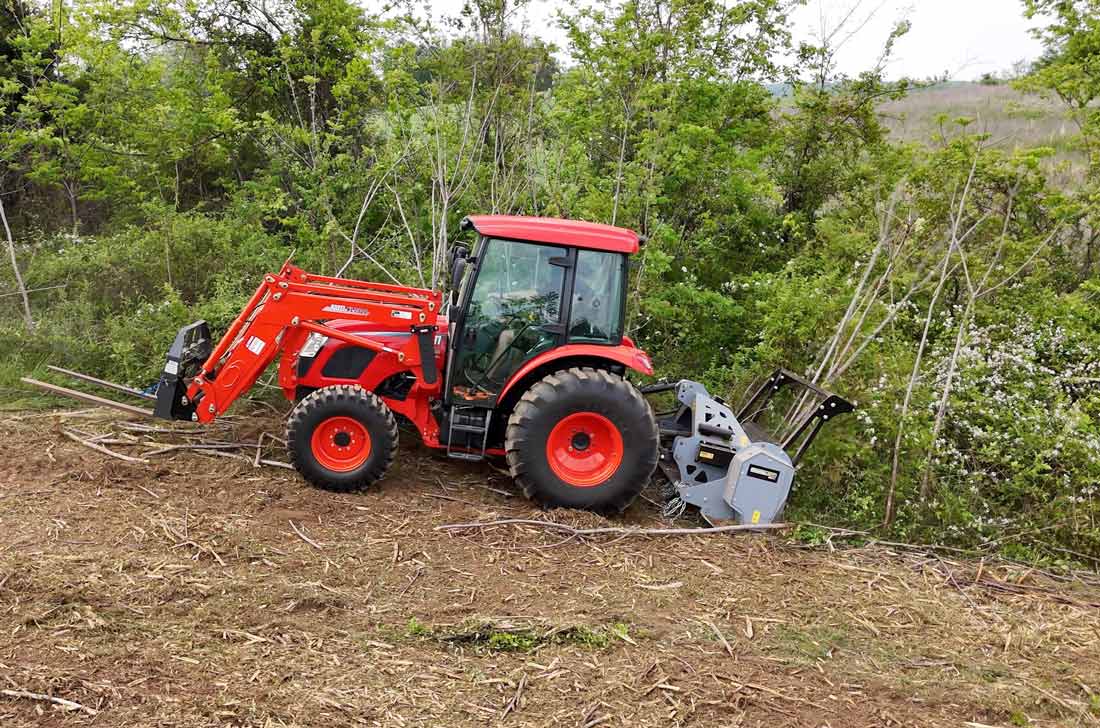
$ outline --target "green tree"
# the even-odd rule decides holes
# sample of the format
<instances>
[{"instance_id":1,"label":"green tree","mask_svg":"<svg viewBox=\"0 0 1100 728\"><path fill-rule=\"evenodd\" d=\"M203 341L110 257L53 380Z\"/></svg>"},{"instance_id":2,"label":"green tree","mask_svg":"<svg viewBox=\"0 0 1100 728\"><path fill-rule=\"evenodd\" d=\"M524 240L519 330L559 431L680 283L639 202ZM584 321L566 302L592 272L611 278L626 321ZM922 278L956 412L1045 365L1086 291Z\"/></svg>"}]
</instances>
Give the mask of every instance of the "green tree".
<instances>
[{"instance_id":1,"label":"green tree","mask_svg":"<svg viewBox=\"0 0 1100 728\"><path fill-rule=\"evenodd\" d=\"M1077 193L1073 201L1072 220L1073 234L1079 242L1076 256L1080 273L1079 280L1084 280L1094 274L1100 241L1100 102L1100 0L1023 0L1027 17L1046 23L1032 32L1044 43L1044 54L1032 67L1031 72L1016 83L1019 88L1060 99L1066 106L1079 131L1078 139L1087 161L1087 183Z\"/></svg>"}]
</instances>

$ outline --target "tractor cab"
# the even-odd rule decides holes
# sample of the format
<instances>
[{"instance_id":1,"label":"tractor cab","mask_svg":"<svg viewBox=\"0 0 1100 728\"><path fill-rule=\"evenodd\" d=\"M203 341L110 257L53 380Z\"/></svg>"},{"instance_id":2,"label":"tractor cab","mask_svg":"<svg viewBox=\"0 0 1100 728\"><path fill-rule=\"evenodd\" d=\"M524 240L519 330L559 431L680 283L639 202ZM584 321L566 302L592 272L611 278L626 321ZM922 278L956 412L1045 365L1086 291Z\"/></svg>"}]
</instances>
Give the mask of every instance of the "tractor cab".
<instances>
[{"instance_id":1,"label":"tractor cab","mask_svg":"<svg viewBox=\"0 0 1100 728\"><path fill-rule=\"evenodd\" d=\"M623 344L628 256L638 250L639 238L633 231L598 224L540 218L492 216L470 216L463 221L463 229L474 229L479 235L473 252L459 245L452 256L452 284L448 362L444 397L450 405L493 408L516 372L552 350L571 345L619 347Z\"/></svg>"}]
</instances>

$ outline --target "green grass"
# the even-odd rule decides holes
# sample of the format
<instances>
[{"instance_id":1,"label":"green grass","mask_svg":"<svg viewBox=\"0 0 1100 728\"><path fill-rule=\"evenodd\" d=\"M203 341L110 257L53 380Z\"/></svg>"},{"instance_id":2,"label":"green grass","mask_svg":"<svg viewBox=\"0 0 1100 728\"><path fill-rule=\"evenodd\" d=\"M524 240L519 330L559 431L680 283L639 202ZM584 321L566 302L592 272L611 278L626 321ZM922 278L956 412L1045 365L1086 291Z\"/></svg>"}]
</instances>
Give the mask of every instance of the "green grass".
<instances>
[{"instance_id":1,"label":"green grass","mask_svg":"<svg viewBox=\"0 0 1100 728\"><path fill-rule=\"evenodd\" d=\"M452 646L462 645L492 652L532 652L545 645L572 645L588 649L598 650L607 648L615 637L622 639L629 637L630 627L623 623L592 627L583 625L556 628L503 625L477 620L469 620L458 626L427 626L414 617L409 620L404 635L408 639L433 641Z\"/></svg>"},{"instance_id":2,"label":"green grass","mask_svg":"<svg viewBox=\"0 0 1100 728\"><path fill-rule=\"evenodd\" d=\"M827 626L816 626L805 629L797 629L784 625L778 625L772 636L773 641L779 651L801 662L814 662L829 657L835 649L849 646L848 632L840 628Z\"/></svg>"},{"instance_id":3,"label":"green grass","mask_svg":"<svg viewBox=\"0 0 1100 728\"><path fill-rule=\"evenodd\" d=\"M30 365L19 357L11 358L0 358L0 413L26 411L34 412L60 408L74 408L78 403L71 399L46 393L20 381L23 376L43 380L49 375L44 363Z\"/></svg>"}]
</instances>

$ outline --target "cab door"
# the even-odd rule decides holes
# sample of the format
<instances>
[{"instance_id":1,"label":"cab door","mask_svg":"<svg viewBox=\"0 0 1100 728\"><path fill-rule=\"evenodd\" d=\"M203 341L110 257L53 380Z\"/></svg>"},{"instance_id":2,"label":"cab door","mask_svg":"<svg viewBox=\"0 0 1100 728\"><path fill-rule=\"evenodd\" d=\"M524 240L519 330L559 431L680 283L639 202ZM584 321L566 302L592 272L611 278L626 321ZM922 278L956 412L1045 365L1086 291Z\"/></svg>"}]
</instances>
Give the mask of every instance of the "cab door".
<instances>
[{"instance_id":1,"label":"cab door","mask_svg":"<svg viewBox=\"0 0 1100 728\"><path fill-rule=\"evenodd\" d=\"M576 251L564 247L500 239L484 239L462 304L463 312L454 332L452 357L447 376L447 398L452 404L494 406L497 395L514 372L530 359L563 343L566 334L564 322L568 317L567 286L571 286Z\"/></svg>"}]
</instances>

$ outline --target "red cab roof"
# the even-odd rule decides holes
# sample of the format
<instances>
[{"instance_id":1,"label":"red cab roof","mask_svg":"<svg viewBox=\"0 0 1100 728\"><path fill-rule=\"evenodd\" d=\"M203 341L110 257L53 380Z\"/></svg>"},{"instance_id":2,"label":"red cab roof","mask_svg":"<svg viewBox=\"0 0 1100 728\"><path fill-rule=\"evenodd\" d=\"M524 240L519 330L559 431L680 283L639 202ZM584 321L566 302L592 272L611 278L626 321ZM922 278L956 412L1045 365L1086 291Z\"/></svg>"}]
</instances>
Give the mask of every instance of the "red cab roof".
<instances>
[{"instance_id":1,"label":"red cab roof","mask_svg":"<svg viewBox=\"0 0 1100 728\"><path fill-rule=\"evenodd\" d=\"M631 254L637 253L639 249L639 236L631 230L598 223L541 217L489 215L470 215L463 221L483 236L552 244Z\"/></svg>"}]
</instances>

